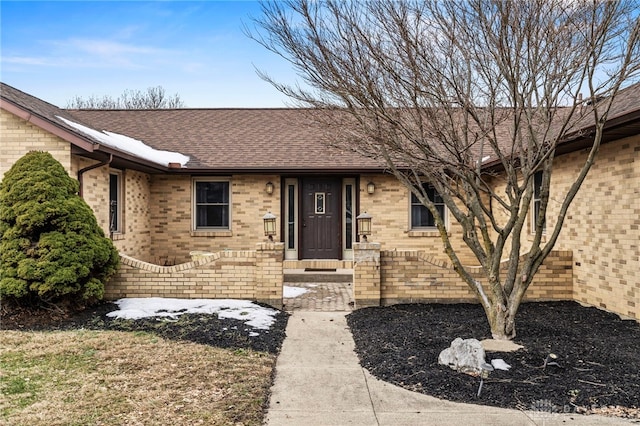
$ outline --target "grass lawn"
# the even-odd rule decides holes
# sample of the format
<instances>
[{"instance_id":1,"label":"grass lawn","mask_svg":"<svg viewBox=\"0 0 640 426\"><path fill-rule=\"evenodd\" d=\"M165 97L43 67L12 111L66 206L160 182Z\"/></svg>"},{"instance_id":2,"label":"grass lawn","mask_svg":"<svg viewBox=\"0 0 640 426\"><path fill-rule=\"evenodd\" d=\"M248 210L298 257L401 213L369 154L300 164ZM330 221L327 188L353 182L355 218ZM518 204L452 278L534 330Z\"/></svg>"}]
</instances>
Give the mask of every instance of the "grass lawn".
<instances>
[{"instance_id":1,"label":"grass lawn","mask_svg":"<svg viewBox=\"0 0 640 426\"><path fill-rule=\"evenodd\" d=\"M262 423L264 409L268 395L276 355L247 349L224 349L189 342L168 340L146 332L94 331L80 329L69 331L0 331L0 423L16 425L89 425L154 424L257 425Z\"/></svg>"}]
</instances>

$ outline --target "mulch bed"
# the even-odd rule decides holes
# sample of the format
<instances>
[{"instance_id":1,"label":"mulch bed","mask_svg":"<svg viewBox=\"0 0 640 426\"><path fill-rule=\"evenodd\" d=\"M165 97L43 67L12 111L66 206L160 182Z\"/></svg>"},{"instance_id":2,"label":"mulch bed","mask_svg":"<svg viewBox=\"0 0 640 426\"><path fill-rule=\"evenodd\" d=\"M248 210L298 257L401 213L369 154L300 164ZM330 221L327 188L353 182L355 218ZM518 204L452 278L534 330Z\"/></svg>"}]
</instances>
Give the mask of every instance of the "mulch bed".
<instances>
[{"instance_id":1,"label":"mulch bed","mask_svg":"<svg viewBox=\"0 0 640 426\"><path fill-rule=\"evenodd\" d=\"M277 314L275 322L269 330L255 330L240 320L221 318L214 314L184 314L176 319L158 318L146 318L135 320L123 320L109 317L105 314L119 309L116 304L104 302L78 311L67 311L19 308L3 309L0 325L0 329L26 331L30 330L37 331L70 330L83 328L97 330L129 331L153 333L167 339L188 341L216 347L234 349L249 349L277 354L286 335L285 330L289 315L282 311ZM259 336L249 336L253 332L258 332Z\"/></svg>"},{"instance_id":2,"label":"mulch bed","mask_svg":"<svg viewBox=\"0 0 640 426\"><path fill-rule=\"evenodd\" d=\"M495 370L484 383L480 397L477 396L480 379L437 364L439 353L457 337L481 340L492 337L481 306L470 304L412 304L359 309L350 314L347 319L356 343L356 350L362 365L378 378L405 388L447 400L509 408L557 412L595 413L640 419L640 324L597 309L584 307L574 302L523 303L516 319L517 336L513 341L525 347L515 352L487 353L486 360L501 358L513 367L508 371ZM556 354L558 366L550 365L543 368L545 359L550 352Z\"/></svg>"}]
</instances>

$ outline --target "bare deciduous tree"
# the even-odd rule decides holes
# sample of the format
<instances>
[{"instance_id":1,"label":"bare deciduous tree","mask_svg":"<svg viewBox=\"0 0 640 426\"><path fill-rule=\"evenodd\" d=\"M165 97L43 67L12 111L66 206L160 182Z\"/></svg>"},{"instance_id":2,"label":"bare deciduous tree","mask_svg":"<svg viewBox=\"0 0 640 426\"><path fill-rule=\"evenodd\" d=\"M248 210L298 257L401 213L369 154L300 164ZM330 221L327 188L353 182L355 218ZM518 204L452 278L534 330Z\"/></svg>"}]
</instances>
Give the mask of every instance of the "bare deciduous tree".
<instances>
[{"instance_id":1,"label":"bare deciduous tree","mask_svg":"<svg viewBox=\"0 0 640 426\"><path fill-rule=\"evenodd\" d=\"M337 143L382 161L433 215L447 254L460 277L469 285L483 306L495 339L510 339L516 335L515 316L524 295L539 267L557 242L568 209L592 165L599 148L605 123L618 91L638 76L640 54L638 5L635 1L547 0L505 1L483 0L374 0L365 2L337 0L292 0L264 2L261 15L247 34L270 50L289 60L308 88L283 84L262 73L263 77L299 104L316 110L318 120L332 126ZM587 126L592 126L587 157L567 187L550 186L557 146ZM481 266L485 279L478 283L461 260L460 251L447 232L445 220L423 188L422 181L428 181L442 197L450 215L461 225L463 241ZM530 245L523 243L528 214L536 192L536 217ZM537 192L533 186L535 173L542 172ZM548 206L554 200L553 218Z\"/></svg>"},{"instance_id":2,"label":"bare deciduous tree","mask_svg":"<svg viewBox=\"0 0 640 426\"><path fill-rule=\"evenodd\" d=\"M150 87L145 91L137 90L125 90L120 96L116 98L106 95L101 98L92 95L86 99L76 95L72 100L67 103L67 108L74 109L169 109L182 108L185 106L179 95L168 96L162 86Z\"/></svg>"}]
</instances>

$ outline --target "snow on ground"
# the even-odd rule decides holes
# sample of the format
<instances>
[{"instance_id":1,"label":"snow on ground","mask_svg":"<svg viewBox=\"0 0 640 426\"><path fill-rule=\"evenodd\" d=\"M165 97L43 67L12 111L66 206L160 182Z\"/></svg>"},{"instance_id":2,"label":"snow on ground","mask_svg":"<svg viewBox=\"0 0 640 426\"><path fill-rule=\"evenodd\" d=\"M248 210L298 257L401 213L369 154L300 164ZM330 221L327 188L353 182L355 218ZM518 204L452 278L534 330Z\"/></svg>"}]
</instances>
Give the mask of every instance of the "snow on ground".
<instances>
[{"instance_id":1,"label":"snow on ground","mask_svg":"<svg viewBox=\"0 0 640 426\"><path fill-rule=\"evenodd\" d=\"M249 301L230 299L184 299L162 298L123 298L115 302L121 309L106 314L111 317L126 319L137 319L149 317L166 317L175 318L185 313L204 314L217 314L219 318L229 318L244 321L246 325L250 326L256 329L268 330L275 321L275 316L280 312L274 309L260 306Z\"/></svg>"},{"instance_id":2,"label":"snow on ground","mask_svg":"<svg viewBox=\"0 0 640 426\"><path fill-rule=\"evenodd\" d=\"M83 133L99 141L103 144L148 160L152 162L166 166L170 163L180 163L183 168L189 160L189 157L176 152L156 150L143 142L139 140L123 135L111 132L105 130L101 132L58 116L55 117L61 121Z\"/></svg>"},{"instance_id":3,"label":"snow on ground","mask_svg":"<svg viewBox=\"0 0 640 426\"><path fill-rule=\"evenodd\" d=\"M286 298L294 298L306 293L310 291L309 289L297 287L283 286L283 297Z\"/></svg>"}]
</instances>

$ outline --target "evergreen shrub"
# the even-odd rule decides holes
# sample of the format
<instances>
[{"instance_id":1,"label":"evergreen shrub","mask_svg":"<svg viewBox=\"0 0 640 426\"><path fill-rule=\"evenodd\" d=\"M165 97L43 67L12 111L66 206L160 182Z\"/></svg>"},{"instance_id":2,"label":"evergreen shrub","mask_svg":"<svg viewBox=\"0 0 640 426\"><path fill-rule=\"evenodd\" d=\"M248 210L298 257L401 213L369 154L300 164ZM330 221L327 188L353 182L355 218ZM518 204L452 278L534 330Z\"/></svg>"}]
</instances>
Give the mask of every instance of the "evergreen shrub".
<instances>
[{"instance_id":1,"label":"evergreen shrub","mask_svg":"<svg viewBox=\"0 0 640 426\"><path fill-rule=\"evenodd\" d=\"M56 303L63 300L75 300L102 299L104 292L104 285L117 270L119 263L118 252L99 226L92 210L78 194L79 183L68 175L63 166L48 153L35 151L28 153L17 161L5 175L0 184L0 297L31 303Z\"/></svg>"}]
</instances>

